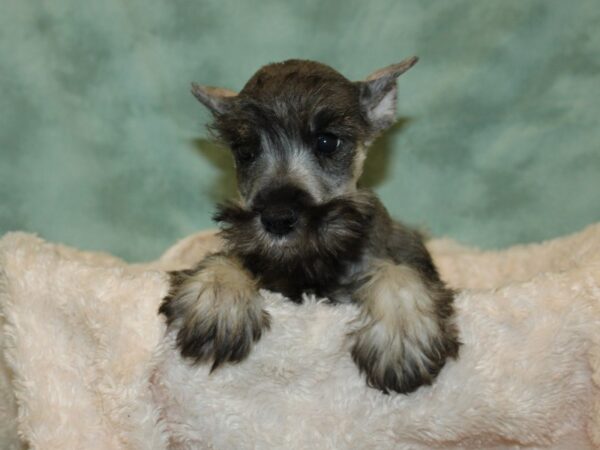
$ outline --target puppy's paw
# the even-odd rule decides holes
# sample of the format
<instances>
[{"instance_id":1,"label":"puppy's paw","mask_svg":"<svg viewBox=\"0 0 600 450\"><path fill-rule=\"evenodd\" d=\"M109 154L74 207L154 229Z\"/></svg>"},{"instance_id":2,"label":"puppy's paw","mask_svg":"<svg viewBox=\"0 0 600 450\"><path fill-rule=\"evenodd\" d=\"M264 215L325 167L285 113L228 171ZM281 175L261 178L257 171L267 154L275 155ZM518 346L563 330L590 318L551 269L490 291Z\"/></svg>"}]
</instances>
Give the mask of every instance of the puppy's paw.
<instances>
[{"instance_id":1,"label":"puppy's paw","mask_svg":"<svg viewBox=\"0 0 600 450\"><path fill-rule=\"evenodd\" d=\"M455 357L458 351L459 344L455 336L430 336L423 340L404 332L399 329L394 330L388 329L385 323L378 321L373 321L354 333L355 341L352 350L352 357L361 372L365 373L368 385L378 389L387 394L391 391L406 394L414 391L421 386L431 384L444 365L447 357Z\"/></svg>"},{"instance_id":2,"label":"puppy's paw","mask_svg":"<svg viewBox=\"0 0 600 450\"><path fill-rule=\"evenodd\" d=\"M164 300L159 312L165 314L169 327L178 327L177 343L182 355L198 362L212 362L211 372L224 362L239 362L248 355L253 345L270 326L270 315L263 309L262 300L256 282L236 258L218 254L207 257L194 271L175 272L171 274L172 286L170 295Z\"/></svg>"},{"instance_id":3,"label":"puppy's paw","mask_svg":"<svg viewBox=\"0 0 600 450\"><path fill-rule=\"evenodd\" d=\"M363 306L363 317L365 324L354 333L355 342L352 351L352 356L359 369L366 374L368 384L387 393L391 391L402 393L409 393L421 386L431 384L442 368L449 357L454 358L458 355L459 344L458 333L453 321L453 293L440 285L433 286L422 279L419 273L410 267L385 261L376 264L367 282L360 287L357 293L357 298Z\"/></svg>"}]
</instances>

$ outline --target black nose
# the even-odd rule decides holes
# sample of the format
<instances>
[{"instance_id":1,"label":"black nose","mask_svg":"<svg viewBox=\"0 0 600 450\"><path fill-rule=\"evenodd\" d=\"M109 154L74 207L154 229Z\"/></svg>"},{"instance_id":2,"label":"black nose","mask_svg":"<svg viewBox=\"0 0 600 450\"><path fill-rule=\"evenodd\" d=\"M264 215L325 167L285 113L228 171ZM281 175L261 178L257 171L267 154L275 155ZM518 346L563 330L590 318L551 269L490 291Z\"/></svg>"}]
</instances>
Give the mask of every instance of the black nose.
<instances>
[{"instance_id":1,"label":"black nose","mask_svg":"<svg viewBox=\"0 0 600 450\"><path fill-rule=\"evenodd\" d=\"M261 211L261 215L260 216L262 224L267 232L280 236L286 235L294 229L298 220L298 216L295 210L286 206L270 206Z\"/></svg>"}]
</instances>

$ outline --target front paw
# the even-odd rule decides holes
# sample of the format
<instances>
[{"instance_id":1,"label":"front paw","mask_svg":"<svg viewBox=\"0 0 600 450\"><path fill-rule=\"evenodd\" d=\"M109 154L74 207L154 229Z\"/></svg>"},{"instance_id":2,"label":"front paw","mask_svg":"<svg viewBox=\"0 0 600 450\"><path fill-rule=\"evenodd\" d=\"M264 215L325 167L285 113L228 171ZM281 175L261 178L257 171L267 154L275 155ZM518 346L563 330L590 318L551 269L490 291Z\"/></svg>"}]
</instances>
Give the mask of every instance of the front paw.
<instances>
[{"instance_id":1,"label":"front paw","mask_svg":"<svg viewBox=\"0 0 600 450\"><path fill-rule=\"evenodd\" d=\"M352 357L361 372L366 374L367 384L382 391L387 394L391 391L406 394L414 391L422 385L430 385L444 365L447 357L455 357L457 353L459 344L455 336L446 336L442 334L435 336L430 336L422 340L400 330L391 330L387 328L386 324L378 321L373 321L354 333L355 341L352 351Z\"/></svg>"},{"instance_id":2,"label":"front paw","mask_svg":"<svg viewBox=\"0 0 600 450\"><path fill-rule=\"evenodd\" d=\"M164 300L159 312L165 314L169 327L177 327L177 344L180 349L182 356L190 358L197 362L212 362L211 372L224 362L238 362L247 357L253 345L270 326L270 315L262 308L262 300L255 281L237 260L221 255L214 255L204 260L197 270L172 273L171 277L172 281L172 290L169 296Z\"/></svg>"},{"instance_id":3,"label":"front paw","mask_svg":"<svg viewBox=\"0 0 600 450\"><path fill-rule=\"evenodd\" d=\"M409 393L421 386L431 384L444 365L447 358L457 357L459 347L458 332L453 319L453 293L444 287L440 280L426 279L423 274L411 267L384 260L375 260L366 280L355 293L355 298L362 306L363 327L354 332L355 342L351 353L360 370L366 374L368 384L387 393L394 391L401 393Z\"/></svg>"}]
</instances>

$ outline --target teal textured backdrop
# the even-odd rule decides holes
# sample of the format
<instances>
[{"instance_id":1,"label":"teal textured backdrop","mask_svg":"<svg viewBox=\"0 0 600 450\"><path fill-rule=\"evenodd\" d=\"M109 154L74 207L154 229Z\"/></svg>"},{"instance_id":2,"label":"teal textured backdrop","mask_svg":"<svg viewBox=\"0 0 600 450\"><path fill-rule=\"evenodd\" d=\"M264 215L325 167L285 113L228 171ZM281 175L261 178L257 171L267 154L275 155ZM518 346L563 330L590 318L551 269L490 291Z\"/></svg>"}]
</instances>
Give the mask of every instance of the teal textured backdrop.
<instances>
[{"instance_id":1,"label":"teal textured backdrop","mask_svg":"<svg viewBox=\"0 0 600 450\"><path fill-rule=\"evenodd\" d=\"M360 79L375 69L416 54L422 61L399 80L399 124L377 142L371 153L364 182L376 189L395 217L442 235L487 248L548 238L576 230L600 219L600 7L597 1L434 1L412 0L259 1L106 0L101 2L21 0L3 3L0 18L0 231L23 230L82 248L105 250L135 261L156 257L173 241L212 224L210 218L214 202L234 191L229 153L206 142L205 124L210 117L189 93L190 80L237 89L264 63L293 58L315 59L330 64L350 78Z\"/></svg>"}]
</instances>

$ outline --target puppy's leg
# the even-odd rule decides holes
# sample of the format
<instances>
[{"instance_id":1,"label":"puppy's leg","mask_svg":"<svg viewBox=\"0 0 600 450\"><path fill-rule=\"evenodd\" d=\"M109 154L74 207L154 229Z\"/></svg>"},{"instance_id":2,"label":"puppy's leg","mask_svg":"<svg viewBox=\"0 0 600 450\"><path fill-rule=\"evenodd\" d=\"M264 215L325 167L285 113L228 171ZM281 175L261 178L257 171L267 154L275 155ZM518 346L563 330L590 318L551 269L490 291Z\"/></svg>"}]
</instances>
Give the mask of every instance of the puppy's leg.
<instances>
[{"instance_id":1,"label":"puppy's leg","mask_svg":"<svg viewBox=\"0 0 600 450\"><path fill-rule=\"evenodd\" d=\"M352 351L353 358L360 370L365 372L368 384L387 393L391 390L402 393L412 392L423 384L430 384L442 368L447 357L456 357L459 345L457 330L452 321L452 292L445 288L441 282L433 283L425 279L414 269L406 265L398 265L391 261L379 259L373 262L366 281L355 294L355 299L361 304L363 311L364 326L355 332L355 342Z\"/></svg>"},{"instance_id":2,"label":"puppy's leg","mask_svg":"<svg viewBox=\"0 0 600 450\"><path fill-rule=\"evenodd\" d=\"M199 362L212 361L212 371L223 362L239 362L249 354L252 344L260 338L263 331L269 328L270 316L263 308L262 298L259 293L257 282L236 257L221 253L208 256L195 269L171 273L171 292L161 305L159 312L165 314L169 327L178 327L177 343L184 357L189 357Z\"/></svg>"}]
</instances>

